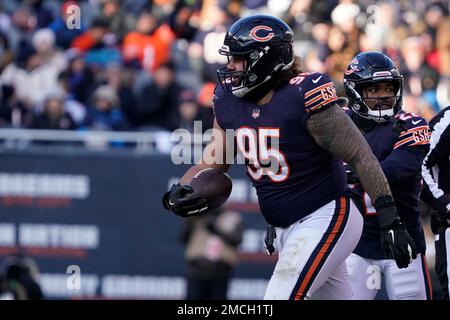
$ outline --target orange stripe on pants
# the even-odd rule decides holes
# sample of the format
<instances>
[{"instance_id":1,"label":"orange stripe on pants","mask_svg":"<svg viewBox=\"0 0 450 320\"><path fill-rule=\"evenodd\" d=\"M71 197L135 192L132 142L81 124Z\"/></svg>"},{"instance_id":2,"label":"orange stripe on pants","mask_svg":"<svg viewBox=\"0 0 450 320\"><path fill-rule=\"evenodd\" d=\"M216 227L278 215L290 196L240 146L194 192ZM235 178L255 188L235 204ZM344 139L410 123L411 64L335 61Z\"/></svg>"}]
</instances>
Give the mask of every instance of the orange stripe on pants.
<instances>
[{"instance_id":1,"label":"orange stripe on pants","mask_svg":"<svg viewBox=\"0 0 450 320\"><path fill-rule=\"evenodd\" d=\"M342 224L346 210L346 198L341 196L340 201L340 205L341 209L340 210L339 215L333 228L330 234L314 260L303 281L294 299L295 300L299 300L303 297L305 288L307 287L312 277L318 266L322 260L330 245L333 241L336 235Z\"/></svg>"},{"instance_id":2,"label":"orange stripe on pants","mask_svg":"<svg viewBox=\"0 0 450 320\"><path fill-rule=\"evenodd\" d=\"M428 286L429 294L429 300L433 300L432 290L431 281L427 264L427 261L425 255L426 254L422 255L422 260L423 268L425 269L426 277L426 284L424 285Z\"/></svg>"}]
</instances>

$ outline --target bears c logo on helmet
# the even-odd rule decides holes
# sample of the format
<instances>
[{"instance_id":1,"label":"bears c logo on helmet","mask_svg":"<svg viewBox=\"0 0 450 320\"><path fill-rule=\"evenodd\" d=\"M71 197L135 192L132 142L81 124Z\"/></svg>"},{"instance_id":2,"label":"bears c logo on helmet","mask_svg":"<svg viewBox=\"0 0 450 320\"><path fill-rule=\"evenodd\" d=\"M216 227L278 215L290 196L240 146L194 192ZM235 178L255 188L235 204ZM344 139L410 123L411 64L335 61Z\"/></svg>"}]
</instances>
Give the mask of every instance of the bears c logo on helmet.
<instances>
[{"instance_id":1,"label":"bears c logo on helmet","mask_svg":"<svg viewBox=\"0 0 450 320\"><path fill-rule=\"evenodd\" d=\"M346 75L348 75L352 73L357 69L358 65L358 60L354 59L355 60L352 60L347 69L345 72Z\"/></svg>"},{"instance_id":2,"label":"bears c logo on helmet","mask_svg":"<svg viewBox=\"0 0 450 320\"><path fill-rule=\"evenodd\" d=\"M268 41L274 37L274 32L269 32L274 30L272 28L268 26L261 25L255 27L250 31L249 36L253 39L259 42L264 42ZM269 31L268 33L267 35L262 37L257 35L257 32L261 30L268 31ZM258 33L261 35L261 32ZM265 33L264 31L263 34Z\"/></svg>"}]
</instances>

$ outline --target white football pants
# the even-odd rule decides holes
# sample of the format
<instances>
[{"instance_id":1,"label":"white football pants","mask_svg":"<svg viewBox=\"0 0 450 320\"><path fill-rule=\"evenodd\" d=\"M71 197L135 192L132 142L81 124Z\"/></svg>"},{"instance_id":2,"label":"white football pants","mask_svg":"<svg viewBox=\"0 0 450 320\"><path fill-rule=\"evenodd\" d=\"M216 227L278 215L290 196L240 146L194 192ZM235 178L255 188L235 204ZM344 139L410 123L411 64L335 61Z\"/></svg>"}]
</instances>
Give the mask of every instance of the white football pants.
<instances>
[{"instance_id":1,"label":"white football pants","mask_svg":"<svg viewBox=\"0 0 450 320\"><path fill-rule=\"evenodd\" d=\"M350 277L351 284L354 292L354 300L373 300L381 287L381 281L384 280L387 293L390 300L430 300L432 295L431 284L425 258L420 253L407 268L399 269L394 259L381 259L383 260L368 259L352 253L346 260L347 267Z\"/></svg>"},{"instance_id":2,"label":"white football pants","mask_svg":"<svg viewBox=\"0 0 450 320\"><path fill-rule=\"evenodd\" d=\"M278 253L278 261L268 285L264 298L269 300L334 299L352 299L352 292L345 263L345 259L350 255L357 245L361 236L363 225L363 217L349 197L340 197L286 228L276 228L276 236L275 243Z\"/></svg>"}]
</instances>

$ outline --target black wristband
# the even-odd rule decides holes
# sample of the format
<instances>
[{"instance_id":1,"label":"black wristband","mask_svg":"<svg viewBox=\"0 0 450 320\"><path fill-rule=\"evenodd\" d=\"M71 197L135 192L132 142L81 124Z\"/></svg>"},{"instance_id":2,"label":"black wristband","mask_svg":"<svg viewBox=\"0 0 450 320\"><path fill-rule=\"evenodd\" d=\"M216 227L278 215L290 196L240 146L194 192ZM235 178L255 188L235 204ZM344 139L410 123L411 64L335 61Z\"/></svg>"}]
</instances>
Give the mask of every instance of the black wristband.
<instances>
[{"instance_id":1,"label":"black wristband","mask_svg":"<svg viewBox=\"0 0 450 320\"><path fill-rule=\"evenodd\" d=\"M384 196L379 196L375 201L373 205L377 211L384 208L391 207L395 207L395 203L393 199L390 195L386 195Z\"/></svg>"},{"instance_id":2,"label":"black wristband","mask_svg":"<svg viewBox=\"0 0 450 320\"><path fill-rule=\"evenodd\" d=\"M379 226L381 229L385 229L396 224L400 223L400 218L397 212L396 206L394 201L392 197L387 195L388 196L381 196L376 199L374 203L374 206L376 210Z\"/></svg>"}]
</instances>

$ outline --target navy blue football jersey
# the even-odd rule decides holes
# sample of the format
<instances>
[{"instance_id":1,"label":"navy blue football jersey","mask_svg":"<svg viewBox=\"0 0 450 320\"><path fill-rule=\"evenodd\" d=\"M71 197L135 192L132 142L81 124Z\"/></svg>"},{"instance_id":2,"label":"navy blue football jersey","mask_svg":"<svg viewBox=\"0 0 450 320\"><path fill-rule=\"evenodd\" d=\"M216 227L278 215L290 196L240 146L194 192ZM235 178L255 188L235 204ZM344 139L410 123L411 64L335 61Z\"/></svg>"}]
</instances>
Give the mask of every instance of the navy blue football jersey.
<instances>
[{"instance_id":1,"label":"navy blue football jersey","mask_svg":"<svg viewBox=\"0 0 450 320\"><path fill-rule=\"evenodd\" d=\"M429 147L430 134L427 122L420 116L402 111L388 122L374 126L372 130L363 134L379 162L388 181L401 219L417 246L418 252L425 253L425 242L422 228L419 218L418 197L422 187L421 166L423 159L428 151ZM354 252L363 257L374 259L385 259L380 240L380 232L375 210L370 199L359 184L353 187L359 191L363 198L364 208L364 227L360 242ZM356 116L350 109L347 114L354 120Z\"/></svg>"},{"instance_id":2,"label":"navy blue football jersey","mask_svg":"<svg viewBox=\"0 0 450 320\"><path fill-rule=\"evenodd\" d=\"M316 144L306 127L306 120L311 113L319 112L333 105L337 98L334 84L327 75L319 73L303 73L291 79L289 84L275 92L270 102L260 106L224 91L220 85L216 87L214 98L214 110L217 122L223 130L230 129L235 130L235 142L240 153L245 156L247 173L257 191L260 208L262 213L269 224L280 227L286 227L340 196L347 187L345 173L342 163ZM279 138L279 145L275 149L270 142L270 138ZM275 164L270 167L264 165L269 158Z\"/></svg>"}]
</instances>

